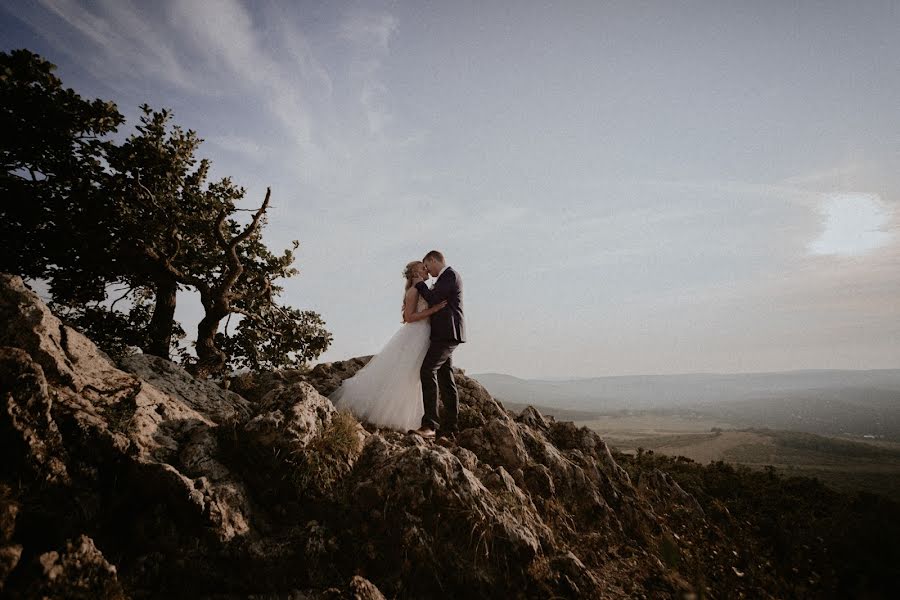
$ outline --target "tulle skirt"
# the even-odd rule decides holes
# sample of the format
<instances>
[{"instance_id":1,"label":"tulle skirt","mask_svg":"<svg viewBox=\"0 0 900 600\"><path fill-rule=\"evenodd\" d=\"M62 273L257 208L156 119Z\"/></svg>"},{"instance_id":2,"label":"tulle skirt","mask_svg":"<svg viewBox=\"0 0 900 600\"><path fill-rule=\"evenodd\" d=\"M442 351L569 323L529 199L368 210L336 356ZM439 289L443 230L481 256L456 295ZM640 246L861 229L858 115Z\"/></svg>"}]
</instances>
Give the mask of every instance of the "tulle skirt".
<instances>
[{"instance_id":1,"label":"tulle skirt","mask_svg":"<svg viewBox=\"0 0 900 600\"><path fill-rule=\"evenodd\" d=\"M366 366L345 382L329 397L338 409L348 409L358 418L380 427L391 428L405 431L419 427L424 413L420 375L420 368L430 343L430 325L427 319L417 322L404 324Z\"/></svg>"}]
</instances>

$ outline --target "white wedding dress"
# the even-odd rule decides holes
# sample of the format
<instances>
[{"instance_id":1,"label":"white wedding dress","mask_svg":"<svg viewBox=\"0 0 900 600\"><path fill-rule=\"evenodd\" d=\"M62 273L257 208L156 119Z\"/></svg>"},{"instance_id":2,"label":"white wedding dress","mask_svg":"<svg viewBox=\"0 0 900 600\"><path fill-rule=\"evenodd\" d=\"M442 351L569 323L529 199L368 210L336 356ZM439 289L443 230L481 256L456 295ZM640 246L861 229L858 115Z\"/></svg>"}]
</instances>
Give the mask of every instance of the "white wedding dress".
<instances>
[{"instance_id":1,"label":"white wedding dress","mask_svg":"<svg viewBox=\"0 0 900 600\"><path fill-rule=\"evenodd\" d=\"M424 413L420 375L420 368L430 343L430 324L428 318L418 321L404 324L369 363L341 385L330 397L335 406L340 409L347 409L360 419L381 427L398 429L405 432L419 427ZM427 309L428 303L420 297L417 304L417 312Z\"/></svg>"}]
</instances>

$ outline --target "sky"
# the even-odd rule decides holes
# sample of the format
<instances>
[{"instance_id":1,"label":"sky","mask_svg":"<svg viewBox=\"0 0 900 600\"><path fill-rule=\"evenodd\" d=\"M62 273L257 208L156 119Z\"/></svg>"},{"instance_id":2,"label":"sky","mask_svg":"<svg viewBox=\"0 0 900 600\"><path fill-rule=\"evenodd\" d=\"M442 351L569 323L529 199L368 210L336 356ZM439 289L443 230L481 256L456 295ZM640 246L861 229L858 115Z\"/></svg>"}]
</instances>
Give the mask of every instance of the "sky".
<instances>
[{"instance_id":1,"label":"sky","mask_svg":"<svg viewBox=\"0 0 900 600\"><path fill-rule=\"evenodd\" d=\"M299 239L298 276L285 282L284 303L321 313L335 339L322 361L375 353L399 329L403 266L432 249L440 249L463 278L468 341L454 353L454 363L470 373L499 372L530 378L664 373L899 368L900 360L900 94L900 2L891 1L634 2L312 2L12 0L0 4L0 50L27 47L57 64L60 78L84 97L113 100L133 126L142 103L173 109L176 122L204 138L199 154L212 160L214 177L230 176L247 189L246 208L257 206L271 185L272 206L265 238L273 249ZM202 314L198 299L185 294L176 313L190 330Z\"/></svg>"}]
</instances>

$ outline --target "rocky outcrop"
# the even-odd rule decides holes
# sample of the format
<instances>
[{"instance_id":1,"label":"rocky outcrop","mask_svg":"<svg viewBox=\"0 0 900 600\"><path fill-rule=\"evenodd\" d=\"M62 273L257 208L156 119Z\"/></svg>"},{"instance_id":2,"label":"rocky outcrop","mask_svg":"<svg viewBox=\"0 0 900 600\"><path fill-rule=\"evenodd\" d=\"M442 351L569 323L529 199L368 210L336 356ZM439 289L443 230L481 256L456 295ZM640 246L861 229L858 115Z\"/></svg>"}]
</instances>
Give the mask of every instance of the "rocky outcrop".
<instances>
[{"instance_id":1,"label":"rocky outcrop","mask_svg":"<svg viewBox=\"0 0 900 600\"><path fill-rule=\"evenodd\" d=\"M10 490L7 486L0 484L0 592L2 592L7 578L12 571L19 563L23 549L21 545L13 542L13 534L15 527L15 523L19 508L12 500Z\"/></svg>"},{"instance_id":2,"label":"rocky outcrop","mask_svg":"<svg viewBox=\"0 0 900 600\"><path fill-rule=\"evenodd\" d=\"M130 365L141 377L119 369L83 335L63 325L19 279L0 280L0 345L6 347L0 357L6 410L5 429L10 433L10 443L27 448L21 462L32 464L45 481L66 485L71 480L97 487L112 476L141 497L141 501L177 502L177 509L205 533L225 541L247 533L250 508L243 487L216 458L215 436L209 433L222 417L248 413L244 399L200 383L192 390L186 383L188 374L167 362L147 357L131 360Z\"/></svg>"},{"instance_id":3,"label":"rocky outcrop","mask_svg":"<svg viewBox=\"0 0 900 600\"><path fill-rule=\"evenodd\" d=\"M62 552L52 551L41 555L38 560L39 568L39 575L25 594L25 598L64 598L76 600L123 600L127 597L118 580L116 568L107 561L89 537L83 535L67 544Z\"/></svg>"},{"instance_id":4,"label":"rocky outcrop","mask_svg":"<svg viewBox=\"0 0 900 600\"><path fill-rule=\"evenodd\" d=\"M213 422L218 424L231 419L245 420L249 417L251 410L250 403L239 395L207 381L199 381L178 365L164 359L149 355L139 354L124 358L118 366L181 403L206 416Z\"/></svg>"},{"instance_id":5,"label":"rocky outcrop","mask_svg":"<svg viewBox=\"0 0 900 600\"><path fill-rule=\"evenodd\" d=\"M377 434L369 438L352 479L350 493L352 514L369 547L363 557L367 572L389 574L388 579L403 583L395 591L400 595L422 596L444 585L452 585L454 589L468 589L473 596L484 596L506 589L515 590L527 585L527 568L535 558L554 548L553 536L528 499L518 488L503 468L484 470L481 479L447 448L425 442L418 437L410 436L394 443Z\"/></svg>"},{"instance_id":6,"label":"rocky outcrop","mask_svg":"<svg viewBox=\"0 0 900 600\"><path fill-rule=\"evenodd\" d=\"M236 375L219 385L197 381L177 365L152 356L133 356L115 364L82 335L61 323L19 278L0 275L0 586L11 597L180 597L225 599L252 596L291 598L555 597L660 598L696 591L696 565L704 544L724 544L721 529L732 517L720 510L711 524L697 500L664 471L653 469L627 473L605 442L593 431L547 417L530 407L518 414L508 411L478 383L455 370L460 396L460 432L455 441L426 442L415 436L376 428L334 408L327 396L368 362L368 357L318 365L312 369ZM749 595L747 576L721 570L709 590Z\"/></svg>"}]
</instances>

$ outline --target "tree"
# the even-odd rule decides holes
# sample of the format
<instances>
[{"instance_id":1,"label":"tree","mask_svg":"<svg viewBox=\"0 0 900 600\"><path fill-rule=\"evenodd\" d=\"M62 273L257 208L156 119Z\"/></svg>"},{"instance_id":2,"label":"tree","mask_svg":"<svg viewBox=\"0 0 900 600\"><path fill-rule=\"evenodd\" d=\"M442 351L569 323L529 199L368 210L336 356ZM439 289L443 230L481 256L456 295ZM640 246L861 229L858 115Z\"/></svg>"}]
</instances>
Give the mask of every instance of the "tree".
<instances>
[{"instance_id":1,"label":"tree","mask_svg":"<svg viewBox=\"0 0 900 600\"><path fill-rule=\"evenodd\" d=\"M3 167L0 191L4 199L0 229L15 251L3 256L0 268L34 279L47 279L55 308L72 323L85 329L106 349L115 352L136 344L146 352L167 358L184 332L174 318L178 290L197 289L206 314L198 325L196 374L204 376L222 371L228 364L255 364L277 368L316 358L332 341L318 314L277 306L278 279L294 276L292 249L273 255L261 240L271 192L246 225L239 223L237 203L246 193L228 178L208 183L209 162L195 158L201 141L195 133L172 124L169 110L155 111L145 104L135 133L118 145L107 138L123 121L113 103L83 100L71 90L64 90L50 63L25 50L0 55L0 125L12 134L3 138L0 150ZM234 336L218 332L222 321L236 313L241 320ZM108 305L109 291L116 286L118 298ZM123 310L115 309L124 299Z\"/></svg>"},{"instance_id":2,"label":"tree","mask_svg":"<svg viewBox=\"0 0 900 600\"><path fill-rule=\"evenodd\" d=\"M197 161L194 155L201 142L194 131L169 126L172 116L168 110L156 111L143 104L141 120L136 133L108 152L109 167L108 190L111 209L116 218L110 228L115 234L110 242L113 259L107 267L117 280L134 290L152 290L154 305L146 330L144 352L168 358L176 325L174 318L178 292L195 272L216 267L209 255L210 238L209 223L215 218L225 201L204 188L209 166L208 161Z\"/></svg>"},{"instance_id":3,"label":"tree","mask_svg":"<svg viewBox=\"0 0 900 600\"><path fill-rule=\"evenodd\" d=\"M148 330L146 352L161 355L169 348L172 337L177 290L182 286L198 290L205 315L197 327L197 362L190 366L198 378L221 372L229 363L228 355L218 346L219 325L234 312L258 324L256 328L241 327L238 334L267 332L271 335L302 334L316 338L311 344L305 337L269 345L268 364L282 366L296 364L296 349L307 359L320 355L332 340L316 314L286 311L274 303L280 289L274 281L295 275L291 249L276 257L263 243L261 236L271 195L270 189L247 225L238 224L236 203L243 199L246 191L227 178L206 184L209 162L203 159L195 169L195 151L201 142L194 132L168 126L172 116L166 111L154 111L145 105L138 133L108 154L119 215L118 253L129 267L125 277L133 288L152 287L156 302ZM302 320L303 326L291 324L287 316ZM279 329L261 328L263 323L277 324ZM236 341L228 346L239 349L247 345ZM279 355L274 348L285 350Z\"/></svg>"},{"instance_id":4,"label":"tree","mask_svg":"<svg viewBox=\"0 0 900 600\"><path fill-rule=\"evenodd\" d=\"M323 321L318 313L279 306L272 304L264 309L242 319L237 327L237 335L228 336L227 332L218 334L216 342L229 358L229 367L234 368L247 368L254 371L291 367L297 368L316 358L327 349L331 341L331 335L325 330Z\"/></svg>"},{"instance_id":5,"label":"tree","mask_svg":"<svg viewBox=\"0 0 900 600\"><path fill-rule=\"evenodd\" d=\"M104 288L96 278L75 276L83 268L94 272L92 261L108 262L86 253L103 250L105 244L93 242L107 238L108 221L104 220L102 188L106 176L104 164L109 142L103 139L124 121L114 103L100 100L86 101L70 89L63 88L61 80L54 74L55 66L28 50L15 50L10 53L0 53L0 160L0 194L1 200L0 236L5 242L4 252L0 254L0 270L17 273L30 278L49 278L72 276L66 287L68 294L82 302L104 298Z\"/></svg>"}]
</instances>

